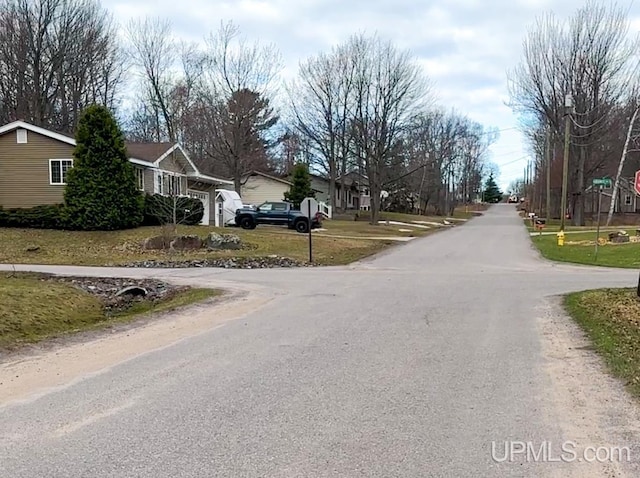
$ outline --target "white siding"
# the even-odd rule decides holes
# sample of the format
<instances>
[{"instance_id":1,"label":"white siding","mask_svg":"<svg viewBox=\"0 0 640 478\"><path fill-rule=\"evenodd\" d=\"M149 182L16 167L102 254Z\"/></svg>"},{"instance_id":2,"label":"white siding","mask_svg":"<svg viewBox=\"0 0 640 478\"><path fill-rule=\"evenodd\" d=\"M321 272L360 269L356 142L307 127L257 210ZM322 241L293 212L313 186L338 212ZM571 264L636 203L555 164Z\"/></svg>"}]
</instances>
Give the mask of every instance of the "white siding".
<instances>
[{"instance_id":1,"label":"white siding","mask_svg":"<svg viewBox=\"0 0 640 478\"><path fill-rule=\"evenodd\" d=\"M241 197L243 204L252 204L257 206L266 201L283 201L284 197L284 193L289 191L289 185L260 176L251 176L242 187Z\"/></svg>"}]
</instances>

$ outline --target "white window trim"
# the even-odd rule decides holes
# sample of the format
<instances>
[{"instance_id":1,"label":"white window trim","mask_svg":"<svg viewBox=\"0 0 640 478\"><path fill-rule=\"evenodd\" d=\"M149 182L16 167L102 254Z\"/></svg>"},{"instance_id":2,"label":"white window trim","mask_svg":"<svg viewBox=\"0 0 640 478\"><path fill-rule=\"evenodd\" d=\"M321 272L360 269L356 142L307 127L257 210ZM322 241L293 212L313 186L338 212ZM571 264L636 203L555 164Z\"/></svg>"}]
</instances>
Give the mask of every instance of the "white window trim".
<instances>
[{"instance_id":1,"label":"white window trim","mask_svg":"<svg viewBox=\"0 0 640 478\"><path fill-rule=\"evenodd\" d=\"M141 182L141 186L138 190L143 191L145 190L145 172L144 168L140 167L135 167L136 175L136 184L137 186L138 172L139 174L140 172L142 181Z\"/></svg>"},{"instance_id":2,"label":"white window trim","mask_svg":"<svg viewBox=\"0 0 640 478\"><path fill-rule=\"evenodd\" d=\"M73 159L69 158L58 158L54 159L49 159L49 175L50 185L55 186L65 186L66 182L55 183L53 182L52 173L52 163L55 162L61 162L61 180L63 179L62 176L62 163L63 161L67 161L71 162L71 167L73 167Z\"/></svg>"},{"instance_id":3,"label":"white window trim","mask_svg":"<svg viewBox=\"0 0 640 478\"><path fill-rule=\"evenodd\" d=\"M625 204L626 206L630 206L633 205L633 199L632 195L628 194L626 195L625 196Z\"/></svg>"},{"instance_id":4,"label":"white window trim","mask_svg":"<svg viewBox=\"0 0 640 478\"><path fill-rule=\"evenodd\" d=\"M157 192L155 193L165 196L171 196L171 194L167 194L167 191L164 190L164 177L176 177L180 178L180 186L181 192L176 196L188 196L187 189L188 191L188 177L186 174L178 173L173 172L164 170L159 170L154 180L154 188ZM160 188L157 187L158 178L160 178ZM183 177L184 179L184 189L183 186Z\"/></svg>"},{"instance_id":5,"label":"white window trim","mask_svg":"<svg viewBox=\"0 0 640 478\"><path fill-rule=\"evenodd\" d=\"M28 130L27 130L23 128L18 128L16 131L16 140L17 144L27 144L28 142Z\"/></svg>"}]
</instances>

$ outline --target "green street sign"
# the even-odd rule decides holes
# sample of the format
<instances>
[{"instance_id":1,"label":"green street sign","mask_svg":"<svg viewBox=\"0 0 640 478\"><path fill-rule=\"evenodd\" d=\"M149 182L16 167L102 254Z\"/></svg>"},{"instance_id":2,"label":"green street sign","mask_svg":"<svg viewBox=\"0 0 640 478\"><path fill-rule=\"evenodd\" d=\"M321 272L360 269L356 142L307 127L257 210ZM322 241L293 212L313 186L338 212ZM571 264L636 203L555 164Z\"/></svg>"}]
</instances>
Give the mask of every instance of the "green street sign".
<instances>
[{"instance_id":1,"label":"green street sign","mask_svg":"<svg viewBox=\"0 0 640 478\"><path fill-rule=\"evenodd\" d=\"M611 188L612 184L612 182L610 178L595 178L597 179L593 179L593 186L601 186L605 188Z\"/></svg>"}]
</instances>

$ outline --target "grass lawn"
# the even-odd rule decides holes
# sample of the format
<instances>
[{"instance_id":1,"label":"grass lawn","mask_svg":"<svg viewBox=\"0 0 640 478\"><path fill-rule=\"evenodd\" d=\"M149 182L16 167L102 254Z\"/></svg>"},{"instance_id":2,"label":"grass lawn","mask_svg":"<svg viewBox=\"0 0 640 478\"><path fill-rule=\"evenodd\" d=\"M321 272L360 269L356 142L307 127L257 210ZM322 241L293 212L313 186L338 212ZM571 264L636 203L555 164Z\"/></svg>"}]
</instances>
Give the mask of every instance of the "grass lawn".
<instances>
[{"instance_id":1,"label":"grass lawn","mask_svg":"<svg viewBox=\"0 0 640 478\"><path fill-rule=\"evenodd\" d=\"M80 331L94 329L129 320L143 313L166 311L218 295L220 291L209 289L190 289L178 292L166 301L153 303L140 301L124 312L112 315L106 314L99 299L92 295L67 284L50 281L43 282L42 276L35 274L0 274L0 349L12 348L21 344L38 342L44 339Z\"/></svg>"},{"instance_id":2,"label":"grass lawn","mask_svg":"<svg viewBox=\"0 0 640 478\"><path fill-rule=\"evenodd\" d=\"M556 235L531 236L531 240L545 258L555 261L577 263L581 264L627 268L640 268L640 243L611 244L599 245L597 261L595 259L595 232L584 233L578 232L565 235L565 245L561 247L557 245L557 239ZM601 232L600 238L606 238L607 234Z\"/></svg>"},{"instance_id":3,"label":"grass lawn","mask_svg":"<svg viewBox=\"0 0 640 478\"><path fill-rule=\"evenodd\" d=\"M564 300L568 311L586 332L592 341L597 352L601 354L614 375L625 381L631 391L636 397L640 397L640 302L637 298L635 289L606 289L571 294Z\"/></svg>"},{"instance_id":4,"label":"grass lawn","mask_svg":"<svg viewBox=\"0 0 640 478\"><path fill-rule=\"evenodd\" d=\"M145 238L162 234L161 227L143 227L132 230L105 232L90 232L0 228L0 263L77 265L96 266L118 265L145 260L178 260L233 257L254 257L276 255L304 261L308 259L308 239L306 234L300 234L282 227L259 226L254 230L248 231L237 228L219 228L204 226L180 226L177 233L198 235L203 238L212 232L237 234L248 248L236 251L212 251L203 250L184 252L148 251L141 249ZM314 262L320 265L340 265L347 264L380 251L395 242L383 238L390 236L420 236L431 233L440 228L427 229L413 228L413 232L402 232L398 229L411 229L403 226L381 224L373 227L366 220L352 221L326 220L323 226L327 231L318 232L314 240ZM407 221L413 220L442 221L442 219L394 214L392 220ZM380 240L363 239L380 235Z\"/></svg>"}]
</instances>

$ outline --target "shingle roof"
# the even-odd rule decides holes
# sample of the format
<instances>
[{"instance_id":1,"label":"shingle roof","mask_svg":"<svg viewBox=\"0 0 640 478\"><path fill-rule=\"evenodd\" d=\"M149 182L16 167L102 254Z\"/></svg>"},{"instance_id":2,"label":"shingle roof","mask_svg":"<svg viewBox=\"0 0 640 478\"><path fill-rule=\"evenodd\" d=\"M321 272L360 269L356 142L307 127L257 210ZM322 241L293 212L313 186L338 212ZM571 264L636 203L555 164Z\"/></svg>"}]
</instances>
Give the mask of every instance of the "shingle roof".
<instances>
[{"instance_id":1,"label":"shingle roof","mask_svg":"<svg viewBox=\"0 0 640 478\"><path fill-rule=\"evenodd\" d=\"M165 153L175 145L169 142L153 143L146 143L126 142L127 153L130 157L147 161L154 162L160 158Z\"/></svg>"}]
</instances>

